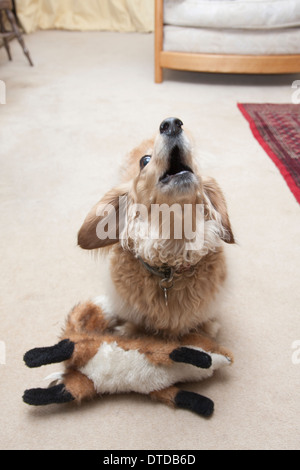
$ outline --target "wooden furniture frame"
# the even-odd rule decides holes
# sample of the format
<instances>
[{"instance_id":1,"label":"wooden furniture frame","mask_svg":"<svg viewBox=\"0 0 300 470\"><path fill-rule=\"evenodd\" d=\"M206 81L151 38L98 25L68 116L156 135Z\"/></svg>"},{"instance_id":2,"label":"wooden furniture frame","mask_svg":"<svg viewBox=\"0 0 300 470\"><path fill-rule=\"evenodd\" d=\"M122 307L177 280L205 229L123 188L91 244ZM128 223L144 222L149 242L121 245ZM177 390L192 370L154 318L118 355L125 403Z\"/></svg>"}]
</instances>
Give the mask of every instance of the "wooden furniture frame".
<instances>
[{"instance_id":1,"label":"wooden furniture frame","mask_svg":"<svg viewBox=\"0 0 300 470\"><path fill-rule=\"evenodd\" d=\"M12 60L12 57L9 44L10 40L16 38L21 46L28 60L30 65L33 66L29 51L26 46L23 39L22 34L17 24L16 18L13 9L13 5L11 0L0 0L0 36L3 40L3 43L10 61ZM5 29L4 14L5 14L7 19L10 24L11 28L9 31Z\"/></svg>"},{"instance_id":2,"label":"wooden furniture frame","mask_svg":"<svg viewBox=\"0 0 300 470\"><path fill-rule=\"evenodd\" d=\"M163 68L179 70L219 73L250 74L277 74L300 73L300 54L280 55L241 55L196 53L176 52L163 51L164 4L164 0L155 0L155 82L160 84L163 80Z\"/></svg>"}]
</instances>

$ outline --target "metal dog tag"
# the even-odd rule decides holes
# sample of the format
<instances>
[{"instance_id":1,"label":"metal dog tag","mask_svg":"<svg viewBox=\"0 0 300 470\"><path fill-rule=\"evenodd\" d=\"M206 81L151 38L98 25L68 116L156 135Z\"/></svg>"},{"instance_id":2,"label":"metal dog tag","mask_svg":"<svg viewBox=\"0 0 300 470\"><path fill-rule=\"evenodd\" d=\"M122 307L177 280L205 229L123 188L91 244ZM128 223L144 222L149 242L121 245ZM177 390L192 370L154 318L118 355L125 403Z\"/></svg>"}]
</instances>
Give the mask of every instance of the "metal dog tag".
<instances>
[{"instance_id":1,"label":"metal dog tag","mask_svg":"<svg viewBox=\"0 0 300 470\"><path fill-rule=\"evenodd\" d=\"M166 288L164 288L165 303L166 306L168 306L168 292Z\"/></svg>"},{"instance_id":2,"label":"metal dog tag","mask_svg":"<svg viewBox=\"0 0 300 470\"><path fill-rule=\"evenodd\" d=\"M159 283L160 288L164 291L165 305L168 306L168 290L170 290L173 286L173 274L170 274L172 275L168 278L161 279Z\"/></svg>"}]
</instances>

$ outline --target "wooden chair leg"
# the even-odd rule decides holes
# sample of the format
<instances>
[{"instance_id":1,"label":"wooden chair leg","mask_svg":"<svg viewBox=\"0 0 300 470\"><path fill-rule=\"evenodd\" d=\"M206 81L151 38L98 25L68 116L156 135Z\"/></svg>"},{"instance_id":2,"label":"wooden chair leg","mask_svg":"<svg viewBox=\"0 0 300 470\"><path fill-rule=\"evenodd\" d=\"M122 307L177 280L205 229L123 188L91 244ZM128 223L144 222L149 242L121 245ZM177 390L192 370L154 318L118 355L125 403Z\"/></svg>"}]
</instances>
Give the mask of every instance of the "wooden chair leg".
<instances>
[{"instance_id":1,"label":"wooden chair leg","mask_svg":"<svg viewBox=\"0 0 300 470\"><path fill-rule=\"evenodd\" d=\"M17 25L15 17L12 11L8 9L5 9L9 21L14 32L22 48L24 53L26 56L28 60L30 65L32 66L34 65L31 59L29 51L26 46L21 33Z\"/></svg>"},{"instance_id":2,"label":"wooden chair leg","mask_svg":"<svg viewBox=\"0 0 300 470\"><path fill-rule=\"evenodd\" d=\"M10 52L9 42L6 37L3 37L3 40L4 46L6 50L9 60L12 61L11 50ZM6 33L4 26L2 13L0 10L0 32Z\"/></svg>"},{"instance_id":3,"label":"wooden chair leg","mask_svg":"<svg viewBox=\"0 0 300 470\"><path fill-rule=\"evenodd\" d=\"M160 66L159 61L159 57L156 57L155 60L155 83L162 83L163 81L163 68Z\"/></svg>"}]
</instances>

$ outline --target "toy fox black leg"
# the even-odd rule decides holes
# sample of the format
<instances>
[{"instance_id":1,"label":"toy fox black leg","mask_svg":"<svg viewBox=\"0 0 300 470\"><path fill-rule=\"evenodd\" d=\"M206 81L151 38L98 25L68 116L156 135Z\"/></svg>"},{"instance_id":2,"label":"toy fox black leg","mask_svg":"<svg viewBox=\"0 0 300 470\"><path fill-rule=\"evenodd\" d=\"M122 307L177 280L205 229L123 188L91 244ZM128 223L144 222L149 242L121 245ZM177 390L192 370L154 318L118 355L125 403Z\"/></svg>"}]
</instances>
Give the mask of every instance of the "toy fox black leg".
<instances>
[{"instance_id":1,"label":"toy fox black leg","mask_svg":"<svg viewBox=\"0 0 300 470\"><path fill-rule=\"evenodd\" d=\"M41 388L29 389L24 392L23 401L31 405L47 405L53 403L65 403L71 401L79 401L85 398L89 398L95 395L95 390L92 382L85 376L74 369L82 366L91 358L95 355L101 342L100 338L91 334L97 332L101 333L107 328L107 323L100 308L91 303L87 302L76 306L69 315L62 340L54 346L49 347L35 348L27 352L24 356L24 360L27 366L32 368L44 365L66 361L66 365L67 371L63 378L63 383L44 389ZM105 335L100 337L104 339Z\"/></svg>"},{"instance_id":2,"label":"toy fox black leg","mask_svg":"<svg viewBox=\"0 0 300 470\"><path fill-rule=\"evenodd\" d=\"M210 355L202 351L187 347L180 347L173 350L170 354L170 359L175 362L178 362L190 364L200 368L206 369L210 368L212 364L212 360Z\"/></svg>"},{"instance_id":3,"label":"toy fox black leg","mask_svg":"<svg viewBox=\"0 0 300 470\"><path fill-rule=\"evenodd\" d=\"M211 367L212 363L211 357L208 353L186 346L182 346L178 347L178 344L174 343L163 343L155 339L155 344L154 342L148 350L147 347L140 347L140 352L143 352L147 357L149 361L158 365L170 365L174 362L184 363L193 365L200 368L207 369ZM123 346L125 350L127 346Z\"/></svg>"},{"instance_id":4,"label":"toy fox black leg","mask_svg":"<svg viewBox=\"0 0 300 470\"><path fill-rule=\"evenodd\" d=\"M79 371L70 369L63 377L63 383L46 388L39 388L29 389L24 392L23 399L24 402L30 405L36 406L40 406L52 404L60 404L74 401L79 403L82 399L91 399L96 395L96 391L94 387L93 382Z\"/></svg>"},{"instance_id":5,"label":"toy fox black leg","mask_svg":"<svg viewBox=\"0 0 300 470\"><path fill-rule=\"evenodd\" d=\"M27 352L24 356L24 361L28 367L33 368L49 364L61 362L70 359L74 351L75 342L66 339L53 346L49 347L35 348ZM74 400L74 397L65 388L64 384L60 384L47 388L36 388L25 390L23 397L23 401L28 404L37 406L40 405L46 405L54 403L65 403Z\"/></svg>"},{"instance_id":6,"label":"toy fox black leg","mask_svg":"<svg viewBox=\"0 0 300 470\"><path fill-rule=\"evenodd\" d=\"M72 355L74 351L74 342L68 339L64 339L55 345L50 347L44 347L36 348L32 349L25 353L24 357L24 361L28 367L33 368L39 367L43 365L62 362L69 359Z\"/></svg>"},{"instance_id":7,"label":"toy fox black leg","mask_svg":"<svg viewBox=\"0 0 300 470\"><path fill-rule=\"evenodd\" d=\"M24 357L24 361L27 366L31 368L36 368L44 365L58 363L66 361L68 366L80 367L80 366L85 364L89 359L95 355L101 342L101 339L94 337L90 337L86 335L73 334L69 338L65 338L55 345L53 346L36 348L32 349L25 353Z\"/></svg>"},{"instance_id":8,"label":"toy fox black leg","mask_svg":"<svg viewBox=\"0 0 300 470\"><path fill-rule=\"evenodd\" d=\"M39 367L43 365L62 362L72 358L73 362L78 362L79 357L84 362L93 356L99 345L99 341L97 341L97 337L92 334L103 333L108 326L108 323L104 317L101 308L90 302L80 304L73 308L68 318L64 334L61 341L54 346L35 348L27 352L24 356L24 360L27 366L31 368ZM85 354L82 353L85 349Z\"/></svg>"},{"instance_id":9,"label":"toy fox black leg","mask_svg":"<svg viewBox=\"0 0 300 470\"><path fill-rule=\"evenodd\" d=\"M192 343L192 345L184 341L183 346L177 341L167 341L153 337L143 337L139 339L130 339L122 337L118 337L118 344L125 350L137 349L141 353L145 354L148 360L155 365L171 365L175 362L185 363L193 365L200 368L207 369L211 367L212 361L210 354L204 351L197 349L197 345ZM200 335L198 344L200 345Z\"/></svg>"},{"instance_id":10,"label":"toy fox black leg","mask_svg":"<svg viewBox=\"0 0 300 470\"><path fill-rule=\"evenodd\" d=\"M74 335L69 339L64 339L57 344L51 347L41 348L36 348L27 352L24 356L25 363L30 367L36 367L52 363L66 361L66 372L63 377L63 383L45 389L41 388L28 389L24 393L23 398L24 402L30 405L46 405L54 403L64 403L75 400L79 401L84 398L89 398L95 394L93 383L85 376L73 368L79 367L88 361L97 351L101 340L90 338L85 335Z\"/></svg>"},{"instance_id":11,"label":"toy fox black leg","mask_svg":"<svg viewBox=\"0 0 300 470\"><path fill-rule=\"evenodd\" d=\"M202 416L207 417L211 416L214 410L214 405L213 401L208 398L196 393L188 391L182 390L172 385L171 387L161 390L150 393L151 399L164 403L174 408L180 408L192 411Z\"/></svg>"},{"instance_id":12,"label":"toy fox black leg","mask_svg":"<svg viewBox=\"0 0 300 470\"><path fill-rule=\"evenodd\" d=\"M41 388L37 388L25 390L23 397L23 401L28 404L36 406L47 405L55 403L65 403L74 400L74 397L68 392L63 384L59 384L45 389Z\"/></svg>"}]
</instances>

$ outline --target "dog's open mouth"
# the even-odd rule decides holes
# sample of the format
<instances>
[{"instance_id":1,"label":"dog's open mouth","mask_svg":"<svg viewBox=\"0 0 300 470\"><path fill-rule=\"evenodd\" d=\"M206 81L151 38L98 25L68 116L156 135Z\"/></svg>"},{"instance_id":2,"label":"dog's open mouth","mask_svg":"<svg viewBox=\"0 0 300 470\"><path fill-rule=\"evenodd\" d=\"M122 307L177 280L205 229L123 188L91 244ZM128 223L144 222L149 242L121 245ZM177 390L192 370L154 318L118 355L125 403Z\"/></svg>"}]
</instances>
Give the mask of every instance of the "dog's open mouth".
<instances>
[{"instance_id":1,"label":"dog's open mouth","mask_svg":"<svg viewBox=\"0 0 300 470\"><path fill-rule=\"evenodd\" d=\"M172 151L170 159L169 166L168 170L160 177L159 182L163 184L168 184L171 180L175 179L185 179L190 176L193 172L191 168L183 163L183 160L180 154L179 148L176 145Z\"/></svg>"}]
</instances>

